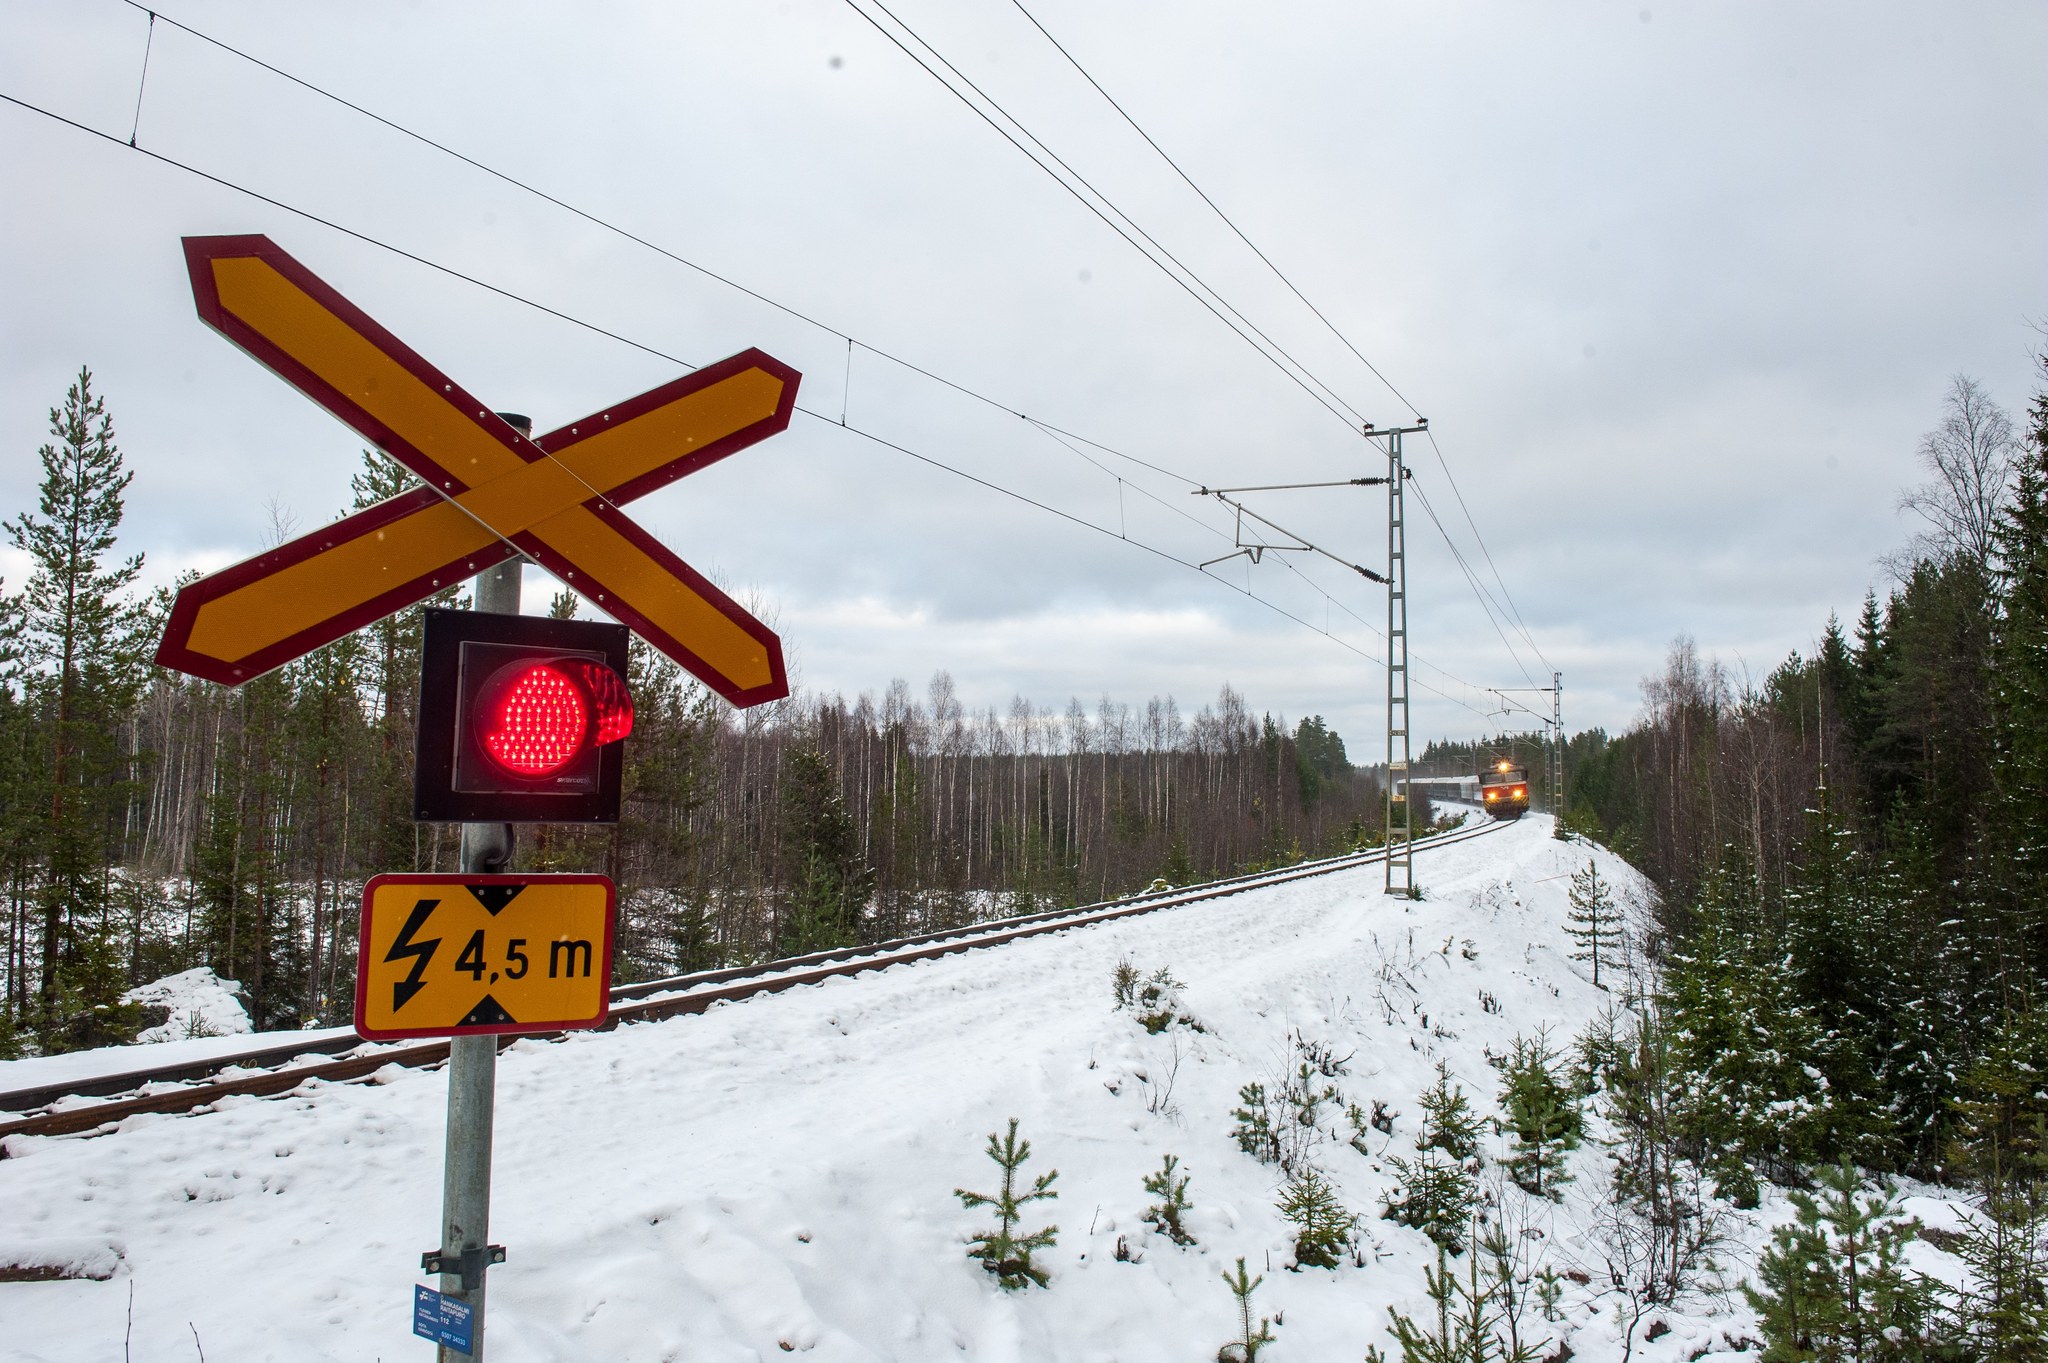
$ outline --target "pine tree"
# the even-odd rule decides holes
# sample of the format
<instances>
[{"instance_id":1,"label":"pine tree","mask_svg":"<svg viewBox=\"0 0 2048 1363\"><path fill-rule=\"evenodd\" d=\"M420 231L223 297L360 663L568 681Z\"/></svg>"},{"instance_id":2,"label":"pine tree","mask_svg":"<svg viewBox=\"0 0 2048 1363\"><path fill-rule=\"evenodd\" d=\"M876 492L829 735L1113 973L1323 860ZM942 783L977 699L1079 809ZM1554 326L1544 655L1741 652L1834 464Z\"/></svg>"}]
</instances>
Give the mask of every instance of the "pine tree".
<instances>
[{"instance_id":1,"label":"pine tree","mask_svg":"<svg viewBox=\"0 0 2048 1363\"><path fill-rule=\"evenodd\" d=\"M1338 1268L1357 1222L1356 1215L1346 1210L1326 1177L1312 1166L1304 1166L1286 1185L1277 1206L1283 1217L1295 1226L1295 1267Z\"/></svg>"},{"instance_id":2,"label":"pine tree","mask_svg":"<svg viewBox=\"0 0 2048 1363\"><path fill-rule=\"evenodd\" d=\"M1018 1172L1031 1153L1030 1142L1017 1139L1018 1119L1012 1117L1003 1136L990 1133L986 1153L1003 1170L1002 1185L997 1195L983 1195L956 1188L955 1194L967 1208L986 1206L995 1208L999 1223L997 1229L981 1233L972 1240L968 1256L978 1258L1005 1290L1018 1290L1034 1284L1041 1287L1048 1286L1049 1272L1033 1262L1033 1253L1055 1245L1058 1226L1048 1226L1021 1236L1015 1233L1024 1207L1034 1201L1058 1198L1051 1186L1059 1174L1056 1169L1037 1177L1028 1191L1018 1192Z\"/></svg>"},{"instance_id":3,"label":"pine tree","mask_svg":"<svg viewBox=\"0 0 2048 1363\"><path fill-rule=\"evenodd\" d=\"M1499 1315L1493 1308L1493 1286L1483 1278L1477 1255L1467 1263L1466 1281L1461 1283L1450 1268L1445 1249L1439 1245L1435 1268L1425 1268L1426 1294L1435 1309L1434 1328L1419 1326L1413 1318L1390 1306L1391 1327L1401 1350L1402 1363L1489 1363L1497 1356L1494 1329Z\"/></svg>"},{"instance_id":4,"label":"pine tree","mask_svg":"<svg viewBox=\"0 0 2048 1363\"><path fill-rule=\"evenodd\" d=\"M1900 1216L1890 1190L1864 1197L1858 1172L1846 1161L1820 1171L1820 1195L1795 1190L1791 1196L1798 1220L1778 1227L1757 1266L1761 1287L1744 1284L1744 1294L1758 1315L1765 1342L1764 1363L1919 1363L1934 1340L1938 1319L1935 1291L1928 1281L1902 1264L1904 1248L1919 1236L1919 1222Z\"/></svg>"},{"instance_id":5,"label":"pine tree","mask_svg":"<svg viewBox=\"0 0 2048 1363\"><path fill-rule=\"evenodd\" d=\"M82 1008L104 1020L114 1019L125 972L109 934L107 830L123 776L117 738L120 719L141 691L144 651L141 608L129 593L142 569L142 556L112 560L130 481L103 398L93 392L91 372L83 369L49 419L54 442L38 449L43 471L37 511L4 522L7 542L33 564L20 600L18 623L32 710L41 724L41 759L31 792L39 811L29 831L41 870L35 894L41 923L40 1003L52 1043L64 1044L57 1031L62 1011Z\"/></svg>"},{"instance_id":6,"label":"pine tree","mask_svg":"<svg viewBox=\"0 0 2048 1363\"><path fill-rule=\"evenodd\" d=\"M1589 857L1585 870L1572 872L1569 896L1568 931L1578 948L1571 959L1591 961L1593 985L1601 988L1601 961L1616 962L1621 952L1623 926L1610 884L1601 880L1595 860Z\"/></svg>"},{"instance_id":7,"label":"pine tree","mask_svg":"<svg viewBox=\"0 0 2048 1363\"><path fill-rule=\"evenodd\" d=\"M1234 1273L1227 1270L1222 1275L1233 1294L1239 1314L1240 1338L1223 1346L1217 1354L1217 1363L1253 1363L1262 1349L1273 1341L1273 1321L1262 1317L1255 1328L1252 1322L1252 1295L1263 1280L1263 1276L1248 1276L1245 1258L1239 1257L1236 1261Z\"/></svg>"},{"instance_id":8,"label":"pine tree","mask_svg":"<svg viewBox=\"0 0 2048 1363\"><path fill-rule=\"evenodd\" d=\"M1159 1173L1145 1176L1142 1182L1144 1190L1161 1200L1145 1210L1143 1219L1182 1247L1195 1243L1195 1237L1187 1231L1182 1218L1189 1207L1187 1192L1191 1177L1185 1174L1175 1175L1178 1163L1176 1156L1167 1153Z\"/></svg>"},{"instance_id":9,"label":"pine tree","mask_svg":"<svg viewBox=\"0 0 2048 1363\"><path fill-rule=\"evenodd\" d=\"M1263 1083L1254 1082L1241 1086L1239 1096L1241 1106L1231 1111L1235 1122L1231 1134L1240 1149L1262 1163L1278 1163L1281 1159L1280 1133L1276 1128L1272 1110L1276 1102L1269 1097Z\"/></svg>"}]
</instances>

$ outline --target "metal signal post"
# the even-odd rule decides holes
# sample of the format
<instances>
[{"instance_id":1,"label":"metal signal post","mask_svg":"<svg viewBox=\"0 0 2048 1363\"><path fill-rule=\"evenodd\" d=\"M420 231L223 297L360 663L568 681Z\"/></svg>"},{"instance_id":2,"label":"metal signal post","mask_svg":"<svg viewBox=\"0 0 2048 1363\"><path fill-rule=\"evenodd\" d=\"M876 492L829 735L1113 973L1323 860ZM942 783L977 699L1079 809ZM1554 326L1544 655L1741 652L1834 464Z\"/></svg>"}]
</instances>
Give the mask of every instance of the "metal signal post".
<instances>
[{"instance_id":1,"label":"metal signal post","mask_svg":"<svg viewBox=\"0 0 2048 1363\"><path fill-rule=\"evenodd\" d=\"M495 1035L458 1035L450 1038L441 1248L441 1293L471 1306L472 1348L466 1355L445 1343L437 1345L437 1363L479 1363L484 1356L486 1269L503 1252L490 1246L488 1228L494 1119L495 1073L499 1038ZM510 823L466 823L461 826L460 869L468 873L498 873L510 866L515 832ZM524 557L516 556L472 578L472 610L508 615L519 615ZM531 423L523 417L501 414L522 434L530 434Z\"/></svg>"}]
</instances>

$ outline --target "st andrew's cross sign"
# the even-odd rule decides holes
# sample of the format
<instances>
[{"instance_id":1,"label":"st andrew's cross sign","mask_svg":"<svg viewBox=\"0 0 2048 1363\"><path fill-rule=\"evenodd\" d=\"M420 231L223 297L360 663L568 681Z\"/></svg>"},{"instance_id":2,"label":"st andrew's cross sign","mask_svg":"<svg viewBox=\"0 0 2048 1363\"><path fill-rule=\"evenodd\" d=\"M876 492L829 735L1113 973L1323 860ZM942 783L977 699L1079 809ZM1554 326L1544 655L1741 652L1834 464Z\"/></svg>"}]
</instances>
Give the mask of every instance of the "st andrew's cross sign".
<instances>
[{"instance_id":1,"label":"st andrew's cross sign","mask_svg":"<svg viewBox=\"0 0 2048 1363\"><path fill-rule=\"evenodd\" d=\"M789 688L777 636L623 513L620 506L788 427L800 377L794 369L752 349L534 439L525 437L263 235L186 238L183 246L202 320L424 480L426 484L184 587L178 594L156 659L161 664L233 687L522 552L735 704L747 706L783 697Z\"/></svg>"}]
</instances>

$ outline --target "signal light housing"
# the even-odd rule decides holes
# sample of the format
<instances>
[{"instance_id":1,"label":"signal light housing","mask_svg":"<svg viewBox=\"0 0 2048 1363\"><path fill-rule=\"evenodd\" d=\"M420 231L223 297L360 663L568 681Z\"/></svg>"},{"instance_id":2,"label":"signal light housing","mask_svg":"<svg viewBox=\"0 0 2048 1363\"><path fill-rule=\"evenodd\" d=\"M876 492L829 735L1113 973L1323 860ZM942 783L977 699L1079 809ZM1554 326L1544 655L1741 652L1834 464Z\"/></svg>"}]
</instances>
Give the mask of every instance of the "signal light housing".
<instances>
[{"instance_id":1,"label":"signal light housing","mask_svg":"<svg viewBox=\"0 0 2048 1363\"><path fill-rule=\"evenodd\" d=\"M629 631L622 625L446 610L425 611L415 788L415 820L475 822L617 822L620 802L623 739L631 732L634 708L624 679Z\"/></svg>"}]
</instances>

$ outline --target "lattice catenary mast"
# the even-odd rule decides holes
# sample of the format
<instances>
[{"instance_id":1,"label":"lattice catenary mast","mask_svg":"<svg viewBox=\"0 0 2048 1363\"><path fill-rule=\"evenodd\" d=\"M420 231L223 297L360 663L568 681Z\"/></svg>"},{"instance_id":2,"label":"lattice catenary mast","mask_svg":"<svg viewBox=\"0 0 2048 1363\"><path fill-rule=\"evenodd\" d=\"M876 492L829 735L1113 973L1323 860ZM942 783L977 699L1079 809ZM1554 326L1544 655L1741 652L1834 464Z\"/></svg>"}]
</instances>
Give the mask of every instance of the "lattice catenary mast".
<instances>
[{"instance_id":1,"label":"lattice catenary mast","mask_svg":"<svg viewBox=\"0 0 2048 1363\"><path fill-rule=\"evenodd\" d=\"M1411 756L1411 741L1406 548L1405 543L1405 484L1408 474L1402 459L1402 436L1428 430L1427 418L1417 417L1417 425L1381 429L1367 422L1362 430L1368 438L1386 437L1388 457L1388 628L1386 749L1387 753L1385 893L1412 897L1415 892L1412 864L1412 847L1415 832L1407 783Z\"/></svg>"}]
</instances>

